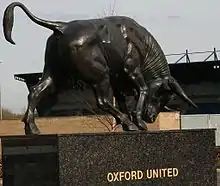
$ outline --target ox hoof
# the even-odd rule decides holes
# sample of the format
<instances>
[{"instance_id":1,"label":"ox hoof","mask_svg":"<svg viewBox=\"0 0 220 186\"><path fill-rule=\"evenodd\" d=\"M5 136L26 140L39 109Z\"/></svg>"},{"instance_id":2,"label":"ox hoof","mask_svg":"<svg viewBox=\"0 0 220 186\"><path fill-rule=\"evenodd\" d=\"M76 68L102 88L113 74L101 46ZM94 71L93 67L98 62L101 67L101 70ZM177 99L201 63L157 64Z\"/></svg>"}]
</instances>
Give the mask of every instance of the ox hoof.
<instances>
[{"instance_id":1,"label":"ox hoof","mask_svg":"<svg viewBox=\"0 0 220 186\"><path fill-rule=\"evenodd\" d=\"M27 125L26 123L25 128L25 135L39 135L40 133L40 132L36 125L34 124Z\"/></svg>"},{"instance_id":2,"label":"ox hoof","mask_svg":"<svg viewBox=\"0 0 220 186\"><path fill-rule=\"evenodd\" d=\"M143 121L138 122L138 128L141 130L148 130L147 127L146 123L142 120Z\"/></svg>"},{"instance_id":3,"label":"ox hoof","mask_svg":"<svg viewBox=\"0 0 220 186\"><path fill-rule=\"evenodd\" d=\"M131 125L129 126L128 127L128 131L138 131L139 130L137 126L135 125Z\"/></svg>"},{"instance_id":4,"label":"ox hoof","mask_svg":"<svg viewBox=\"0 0 220 186\"><path fill-rule=\"evenodd\" d=\"M123 128L124 131L138 131L139 130L137 126L126 116L128 115L123 115L122 119L121 120L121 124Z\"/></svg>"},{"instance_id":5,"label":"ox hoof","mask_svg":"<svg viewBox=\"0 0 220 186\"><path fill-rule=\"evenodd\" d=\"M138 131L139 130L138 127L132 122L130 121L126 123L127 127L127 131Z\"/></svg>"}]
</instances>

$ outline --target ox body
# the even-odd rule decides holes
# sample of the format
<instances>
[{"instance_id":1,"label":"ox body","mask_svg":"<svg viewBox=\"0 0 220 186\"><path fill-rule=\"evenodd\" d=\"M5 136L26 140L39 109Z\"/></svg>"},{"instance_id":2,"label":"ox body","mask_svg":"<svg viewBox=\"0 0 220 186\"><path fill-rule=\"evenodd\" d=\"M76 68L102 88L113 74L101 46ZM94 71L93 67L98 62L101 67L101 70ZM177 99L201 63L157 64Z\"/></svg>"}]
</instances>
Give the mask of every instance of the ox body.
<instances>
[{"instance_id":1,"label":"ox body","mask_svg":"<svg viewBox=\"0 0 220 186\"><path fill-rule=\"evenodd\" d=\"M14 2L9 5L4 12L3 27L6 40L11 43L15 44L11 37L12 27L13 29L14 9L16 6L20 7L32 21L53 31L52 35L47 39L45 54L45 63L42 77L36 85L32 87L28 96L28 105L27 110L22 121L25 123L25 130L26 134L39 134L40 132L35 124L34 115L34 110L41 99L52 92L60 90L68 83L72 83L78 81L82 81L91 86L95 94L98 106L105 110L116 118L117 122L122 124L123 128L130 131L147 129L146 120L153 122L159 113L158 107L164 107L169 102L174 94L178 95L190 104L196 106L186 95L176 81L171 75L167 61L161 48L153 36L143 27L134 20L124 16L111 16L99 19L77 20L66 22L58 22L43 20L32 14L22 3ZM133 120L131 120L126 104L125 97L132 94L135 98L135 107L133 111ZM109 90L112 89L120 109L115 108L108 100Z\"/></svg>"}]
</instances>

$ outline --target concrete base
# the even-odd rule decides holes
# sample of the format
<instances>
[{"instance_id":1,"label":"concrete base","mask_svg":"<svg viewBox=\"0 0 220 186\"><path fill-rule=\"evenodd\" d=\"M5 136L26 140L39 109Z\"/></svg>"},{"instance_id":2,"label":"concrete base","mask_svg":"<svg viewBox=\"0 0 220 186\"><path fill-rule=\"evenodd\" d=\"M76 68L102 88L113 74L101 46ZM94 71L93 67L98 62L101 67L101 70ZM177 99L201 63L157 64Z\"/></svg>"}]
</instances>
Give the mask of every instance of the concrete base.
<instances>
[{"instance_id":1,"label":"concrete base","mask_svg":"<svg viewBox=\"0 0 220 186\"><path fill-rule=\"evenodd\" d=\"M164 112L160 113L157 119L154 123L150 124L147 124L149 129L149 131L167 130L177 130L181 129L180 124L180 113L178 112Z\"/></svg>"},{"instance_id":2,"label":"concrete base","mask_svg":"<svg viewBox=\"0 0 220 186\"><path fill-rule=\"evenodd\" d=\"M86 133L109 132L121 132L122 130L120 125L114 128L114 121L113 117L109 116L75 116L73 117L64 117L42 118L36 118L36 123L40 130L42 134L61 134ZM163 112L159 114L157 119L153 124L148 124L149 131L166 130L176 130L180 129L180 121L178 112ZM24 135L24 127L23 123L19 120L2 120L0 123L0 136L15 135Z\"/></svg>"}]
</instances>

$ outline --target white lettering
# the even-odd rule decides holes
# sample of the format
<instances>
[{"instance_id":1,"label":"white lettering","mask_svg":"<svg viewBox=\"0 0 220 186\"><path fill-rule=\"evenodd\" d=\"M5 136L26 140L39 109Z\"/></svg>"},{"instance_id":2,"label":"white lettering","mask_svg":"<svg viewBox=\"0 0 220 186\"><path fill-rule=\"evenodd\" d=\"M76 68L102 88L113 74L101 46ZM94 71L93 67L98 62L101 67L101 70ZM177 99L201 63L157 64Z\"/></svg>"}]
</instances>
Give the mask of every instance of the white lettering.
<instances>
[{"instance_id":1,"label":"white lettering","mask_svg":"<svg viewBox=\"0 0 220 186\"><path fill-rule=\"evenodd\" d=\"M152 179L168 177L169 178L173 177L177 177L179 174L179 170L176 168L162 168L158 169L158 168L156 169L148 169L144 172L140 170L125 171L115 172L109 172L107 175L107 180L108 182L125 181L135 180L148 179Z\"/></svg>"},{"instance_id":2,"label":"white lettering","mask_svg":"<svg viewBox=\"0 0 220 186\"><path fill-rule=\"evenodd\" d=\"M120 180L121 182L123 177L124 179L124 172L121 172L119 173L120 177Z\"/></svg>"},{"instance_id":3,"label":"white lettering","mask_svg":"<svg viewBox=\"0 0 220 186\"><path fill-rule=\"evenodd\" d=\"M158 169L154 169L153 172L153 178L158 178Z\"/></svg>"},{"instance_id":4,"label":"white lettering","mask_svg":"<svg viewBox=\"0 0 220 186\"><path fill-rule=\"evenodd\" d=\"M179 172L177 168L173 168L173 175L174 177L178 176Z\"/></svg>"},{"instance_id":5,"label":"white lettering","mask_svg":"<svg viewBox=\"0 0 220 186\"><path fill-rule=\"evenodd\" d=\"M148 179L151 179L152 177L152 170L147 170L146 173Z\"/></svg>"},{"instance_id":6,"label":"white lettering","mask_svg":"<svg viewBox=\"0 0 220 186\"><path fill-rule=\"evenodd\" d=\"M136 180L137 178L137 172L135 171L131 171L131 180Z\"/></svg>"},{"instance_id":7,"label":"white lettering","mask_svg":"<svg viewBox=\"0 0 220 186\"><path fill-rule=\"evenodd\" d=\"M124 175L125 176L125 180L130 180L131 178L131 173L128 171L126 171Z\"/></svg>"},{"instance_id":8,"label":"white lettering","mask_svg":"<svg viewBox=\"0 0 220 186\"><path fill-rule=\"evenodd\" d=\"M139 170L137 172L137 176L138 180L142 179L143 177L143 172Z\"/></svg>"},{"instance_id":9,"label":"white lettering","mask_svg":"<svg viewBox=\"0 0 220 186\"><path fill-rule=\"evenodd\" d=\"M112 182L114 178L113 174L112 173L108 173L107 176L107 178L108 182Z\"/></svg>"},{"instance_id":10,"label":"white lettering","mask_svg":"<svg viewBox=\"0 0 220 186\"><path fill-rule=\"evenodd\" d=\"M119 181L118 174L119 176L119 172L113 172L114 177L114 181Z\"/></svg>"},{"instance_id":11,"label":"white lettering","mask_svg":"<svg viewBox=\"0 0 220 186\"><path fill-rule=\"evenodd\" d=\"M172 168L168 168L167 171L168 172L167 175L168 177L172 177Z\"/></svg>"}]
</instances>

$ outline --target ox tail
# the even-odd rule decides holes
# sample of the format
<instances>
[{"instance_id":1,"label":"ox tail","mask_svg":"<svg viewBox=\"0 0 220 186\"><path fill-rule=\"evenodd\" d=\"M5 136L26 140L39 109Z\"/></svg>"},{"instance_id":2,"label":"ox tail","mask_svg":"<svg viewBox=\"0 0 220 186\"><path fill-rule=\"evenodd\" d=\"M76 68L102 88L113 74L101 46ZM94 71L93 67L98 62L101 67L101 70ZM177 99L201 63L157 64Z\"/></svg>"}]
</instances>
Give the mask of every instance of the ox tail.
<instances>
[{"instance_id":1,"label":"ox tail","mask_svg":"<svg viewBox=\"0 0 220 186\"><path fill-rule=\"evenodd\" d=\"M176 80L172 77L169 79L169 85L170 87L176 94L190 105L195 108L198 108L198 106L188 97L184 91L180 86Z\"/></svg>"},{"instance_id":2,"label":"ox tail","mask_svg":"<svg viewBox=\"0 0 220 186\"><path fill-rule=\"evenodd\" d=\"M56 22L45 20L43 20L37 17L30 12L25 5L19 2L14 2L7 6L7 7L4 12L3 21L3 30L5 39L12 44L16 45L11 36L11 35L14 22L14 8L16 7L20 7L32 21L39 25L49 29L55 32L63 33L66 23L62 22Z\"/></svg>"}]
</instances>

